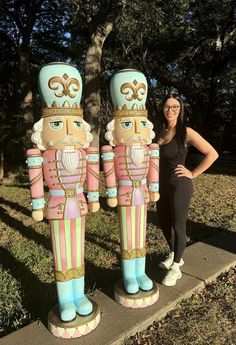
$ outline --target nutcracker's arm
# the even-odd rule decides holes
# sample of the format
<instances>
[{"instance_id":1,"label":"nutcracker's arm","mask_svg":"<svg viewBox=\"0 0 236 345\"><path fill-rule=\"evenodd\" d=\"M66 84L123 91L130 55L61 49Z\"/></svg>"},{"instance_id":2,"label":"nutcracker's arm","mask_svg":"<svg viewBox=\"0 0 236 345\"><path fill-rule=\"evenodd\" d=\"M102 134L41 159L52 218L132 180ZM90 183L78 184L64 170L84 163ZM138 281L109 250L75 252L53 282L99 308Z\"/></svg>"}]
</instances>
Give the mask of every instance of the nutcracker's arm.
<instances>
[{"instance_id":1,"label":"nutcracker's arm","mask_svg":"<svg viewBox=\"0 0 236 345\"><path fill-rule=\"evenodd\" d=\"M110 207L115 207L117 204L117 189L116 180L115 169L114 158L114 154L112 146L108 145L104 145L101 149L102 153L102 158L104 174L107 198L107 202Z\"/></svg>"},{"instance_id":2,"label":"nutcracker's arm","mask_svg":"<svg viewBox=\"0 0 236 345\"><path fill-rule=\"evenodd\" d=\"M96 212L98 211L100 207L99 200L99 152L97 147L90 147L86 149L87 157L87 185L88 195L87 193L88 198L89 208L91 212Z\"/></svg>"},{"instance_id":3,"label":"nutcracker's arm","mask_svg":"<svg viewBox=\"0 0 236 345\"><path fill-rule=\"evenodd\" d=\"M160 149L158 144L150 144L149 147L150 161L148 175L147 177L149 189L150 199L152 201L157 201L159 198L159 153Z\"/></svg>"},{"instance_id":4,"label":"nutcracker's arm","mask_svg":"<svg viewBox=\"0 0 236 345\"><path fill-rule=\"evenodd\" d=\"M43 168L42 170L43 158L41 152L39 149L31 149L27 150L27 158L26 162L28 166L28 170L30 186L31 195L32 203L32 216L34 220L39 221L43 219L43 211L45 203L44 195L43 178Z\"/></svg>"}]
</instances>

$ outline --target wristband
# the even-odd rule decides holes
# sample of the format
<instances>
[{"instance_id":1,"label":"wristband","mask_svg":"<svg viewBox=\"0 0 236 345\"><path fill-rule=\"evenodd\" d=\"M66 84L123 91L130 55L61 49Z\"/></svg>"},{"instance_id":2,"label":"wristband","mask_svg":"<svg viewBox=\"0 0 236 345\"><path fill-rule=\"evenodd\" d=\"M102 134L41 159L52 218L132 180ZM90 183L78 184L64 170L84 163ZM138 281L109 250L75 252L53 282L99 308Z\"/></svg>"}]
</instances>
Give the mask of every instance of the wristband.
<instances>
[{"instance_id":1,"label":"wristband","mask_svg":"<svg viewBox=\"0 0 236 345\"><path fill-rule=\"evenodd\" d=\"M107 193L108 198L112 198L117 196L117 188L115 187L111 188L107 188L106 195Z\"/></svg>"},{"instance_id":2,"label":"wristband","mask_svg":"<svg viewBox=\"0 0 236 345\"><path fill-rule=\"evenodd\" d=\"M159 158L159 151L161 150L158 149L154 149L156 150L150 150L150 156L154 158Z\"/></svg>"},{"instance_id":3,"label":"wristband","mask_svg":"<svg viewBox=\"0 0 236 345\"><path fill-rule=\"evenodd\" d=\"M104 161L106 161L113 160L114 156L114 152L103 152L101 156Z\"/></svg>"},{"instance_id":4,"label":"wristband","mask_svg":"<svg viewBox=\"0 0 236 345\"><path fill-rule=\"evenodd\" d=\"M44 207L45 202L44 198L40 198L36 199L32 199L32 209L34 210L43 209Z\"/></svg>"},{"instance_id":5,"label":"wristband","mask_svg":"<svg viewBox=\"0 0 236 345\"><path fill-rule=\"evenodd\" d=\"M159 192L159 183L151 183L149 186L149 191L154 192Z\"/></svg>"},{"instance_id":6,"label":"wristband","mask_svg":"<svg viewBox=\"0 0 236 345\"><path fill-rule=\"evenodd\" d=\"M99 192L88 192L87 196L88 200L88 202L97 202L99 198Z\"/></svg>"},{"instance_id":7,"label":"wristband","mask_svg":"<svg viewBox=\"0 0 236 345\"><path fill-rule=\"evenodd\" d=\"M39 156L35 156L37 157L28 157L26 161L26 164L27 162L29 168L32 167L38 166L42 165L43 161L43 157Z\"/></svg>"},{"instance_id":8,"label":"wristband","mask_svg":"<svg viewBox=\"0 0 236 345\"><path fill-rule=\"evenodd\" d=\"M98 154L93 153L95 154L89 154L88 152L87 158L88 162L98 162L99 160L99 154Z\"/></svg>"}]
</instances>

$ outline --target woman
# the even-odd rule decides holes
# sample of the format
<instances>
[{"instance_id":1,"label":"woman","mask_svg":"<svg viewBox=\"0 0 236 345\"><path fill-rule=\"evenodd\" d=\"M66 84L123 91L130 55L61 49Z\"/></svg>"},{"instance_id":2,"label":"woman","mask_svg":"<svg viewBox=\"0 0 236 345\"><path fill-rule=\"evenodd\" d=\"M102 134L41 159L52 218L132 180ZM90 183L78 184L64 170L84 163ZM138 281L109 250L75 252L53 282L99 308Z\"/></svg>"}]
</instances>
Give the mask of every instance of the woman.
<instances>
[{"instance_id":1,"label":"woman","mask_svg":"<svg viewBox=\"0 0 236 345\"><path fill-rule=\"evenodd\" d=\"M218 154L213 147L194 130L184 125L184 113L183 104L179 97L175 94L169 94L164 99L162 103L164 116L163 117L163 128L158 139L158 143L160 146L160 200L158 203L158 211L160 224L167 242L170 248L170 252L167 258L159 264L159 267L169 270L161 283L167 286L174 286L177 280L181 278L182 274L180 268L184 263L182 256L186 246L186 223L189 205L193 189L192 180L208 169L217 158ZM199 165L191 171L185 167L185 163L188 147L192 145L197 149L205 156Z\"/></svg>"}]
</instances>

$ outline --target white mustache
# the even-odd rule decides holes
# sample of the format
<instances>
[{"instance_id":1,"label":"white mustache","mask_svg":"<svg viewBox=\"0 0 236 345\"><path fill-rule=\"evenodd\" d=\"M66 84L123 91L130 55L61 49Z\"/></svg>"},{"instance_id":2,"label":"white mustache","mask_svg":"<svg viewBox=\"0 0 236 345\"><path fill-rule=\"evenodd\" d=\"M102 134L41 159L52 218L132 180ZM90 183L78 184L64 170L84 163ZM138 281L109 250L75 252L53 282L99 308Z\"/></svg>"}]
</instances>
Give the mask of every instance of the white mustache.
<instances>
[{"instance_id":1,"label":"white mustache","mask_svg":"<svg viewBox=\"0 0 236 345\"><path fill-rule=\"evenodd\" d=\"M62 138L55 142L51 141L49 143L50 146L54 145L65 144L71 143L74 144L79 144L84 145L86 142L83 140L78 139L77 137L71 136L66 136Z\"/></svg>"},{"instance_id":2,"label":"white mustache","mask_svg":"<svg viewBox=\"0 0 236 345\"><path fill-rule=\"evenodd\" d=\"M126 140L126 143L129 143L131 141L135 141L133 142L139 143L141 141L148 142L149 139L145 137L142 135L134 135L132 136Z\"/></svg>"}]
</instances>

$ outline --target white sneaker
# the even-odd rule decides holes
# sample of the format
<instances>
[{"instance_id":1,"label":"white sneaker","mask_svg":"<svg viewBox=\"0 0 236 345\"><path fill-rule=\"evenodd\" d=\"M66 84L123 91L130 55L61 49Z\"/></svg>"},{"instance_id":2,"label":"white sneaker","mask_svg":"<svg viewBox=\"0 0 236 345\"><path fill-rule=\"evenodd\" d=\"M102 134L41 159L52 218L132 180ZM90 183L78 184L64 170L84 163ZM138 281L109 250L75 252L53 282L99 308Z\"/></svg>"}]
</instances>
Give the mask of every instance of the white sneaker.
<instances>
[{"instance_id":1,"label":"white sneaker","mask_svg":"<svg viewBox=\"0 0 236 345\"><path fill-rule=\"evenodd\" d=\"M173 264L174 258L174 252L170 252L166 259L158 264L158 267L166 270L170 269L171 265ZM184 261L181 257L180 263L179 261L179 266L183 266L184 265Z\"/></svg>"},{"instance_id":2,"label":"white sneaker","mask_svg":"<svg viewBox=\"0 0 236 345\"><path fill-rule=\"evenodd\" d=\"M164 279L162 280L162 284L166 286L172 286L176 285L177 280L181 278L182 276L181 269L180 271L179 264L173 263L173 265L172 265Z\"/></svg>"},{"instance_id":3,"label":"white sneaker","mask_svg":"<svg viewBox=\"0 0 236 345\"><path fill-rule=\"evenodd\" d=\"M165 269L169 269L171 266L173 262L174 258L174 252L170 252L164 261L160 262L158 265L159 268Z\"/></svg>"}]
</instances>

